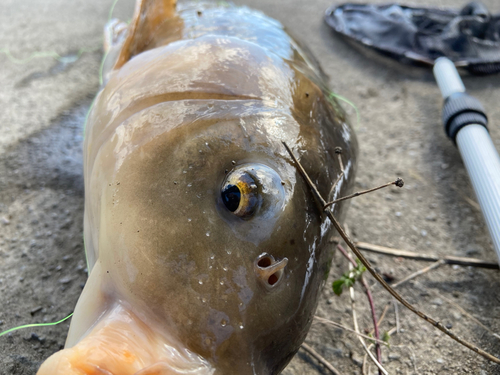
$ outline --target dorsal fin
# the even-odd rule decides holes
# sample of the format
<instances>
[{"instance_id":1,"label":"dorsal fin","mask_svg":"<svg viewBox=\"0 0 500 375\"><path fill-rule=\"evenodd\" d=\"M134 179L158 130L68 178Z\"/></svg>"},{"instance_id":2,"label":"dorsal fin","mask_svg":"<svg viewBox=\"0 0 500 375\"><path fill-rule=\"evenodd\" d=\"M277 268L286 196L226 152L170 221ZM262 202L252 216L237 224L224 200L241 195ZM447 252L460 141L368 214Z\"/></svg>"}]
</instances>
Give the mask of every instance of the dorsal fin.
<instances>
[{"instance_id":1,"label":"dorsal fin","mask_svg":"<svg viewBox=\"0 0 500 375\"><path fill-rule=\"evenodd\" d=\"M137 0L133 18L129 26L128 33L113 69L117 69L124 65L130 58L144 50L146 46L150 43L156 30L162 25L165 20L172 17L175 13L177 0Z\"/></svg>"}]
</instances>

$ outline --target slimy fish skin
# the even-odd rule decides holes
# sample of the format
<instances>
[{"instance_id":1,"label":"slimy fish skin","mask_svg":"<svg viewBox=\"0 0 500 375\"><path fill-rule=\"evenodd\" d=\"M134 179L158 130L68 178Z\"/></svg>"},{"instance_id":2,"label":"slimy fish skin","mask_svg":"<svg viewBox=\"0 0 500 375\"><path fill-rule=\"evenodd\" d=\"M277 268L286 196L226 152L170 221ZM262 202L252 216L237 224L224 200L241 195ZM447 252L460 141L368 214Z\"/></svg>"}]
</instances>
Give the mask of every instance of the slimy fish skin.
<instances>
[{"instance_id":1,"label":"slimy fish skin","mask_svg":"<svg viewBox=\"0 0 500 375\"><path fill-rule=\"evenodd\" d=\"M279 374L298 350L309 329L330 264L332 228L281 142L289 144L323 196L332 199L350 192L354 179L357 142L342 110L326 88L324 75L314 58L290 36L278 22L246 7L202 2L176 4L170 0L139 0L129 26L115 20L107 24L103 85L95 100L87 121L84 148L85 201L84 233L89 277L75 310L65 348L51 356L40 368L38 375L104 374L108 375L213 374ZM342 171L334 148L341 147L345 176L331 189ZM337 203L333 213L341 218L345 209Z\"/></svg>"}]
</instances>

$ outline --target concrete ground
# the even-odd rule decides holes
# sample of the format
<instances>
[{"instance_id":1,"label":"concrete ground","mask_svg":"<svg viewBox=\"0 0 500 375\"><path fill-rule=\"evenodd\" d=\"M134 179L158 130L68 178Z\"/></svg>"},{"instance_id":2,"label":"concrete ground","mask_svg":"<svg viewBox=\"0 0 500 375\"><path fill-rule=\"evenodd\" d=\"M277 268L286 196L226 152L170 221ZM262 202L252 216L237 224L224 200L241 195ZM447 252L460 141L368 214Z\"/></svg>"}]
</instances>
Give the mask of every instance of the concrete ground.
<instances>
[{"instance_id":1,"label":"concrete ground","mask_svg":"<svg viewBox=\"0 0 500 375\"><path fill-rule=\"evenodd\" d=\"M0 9L0 49L22 60L39 51L54 51L64 58L38 57L23 63L13 61L3 52L0 59L0 330L28 323L57 321L72 311L86 278L82 239L83 190L81 151L82 125L88 107L99 86L98 74L101 57L102 32L112 1L90 0L3 0ZM471 256L492 261L496 259L462 162L456 149L445 137L440 123L441 99L430 70L400 65L349 44L331 32L322 19L323 12L331 4L330 0L299 1L295 0L237 0L238 4L248 4L279 20L312 50L331 79L331 89L356 103L360 113L360 122L355 126L361 148L356 188L361 189L403 177L407 183L402 190L391 189L360 197L353 201L346 221L355 238L361 241L415 251L444 255ZM500 332L499 271L443 266L399 287L400 292L419 307L441 321L459 335L500 357L500 341L490 332ZM383 348L383 363L391 374L500 374L499 367L457 344L399 306L398 313L391 304L380 329L385 332L399 324L399 332L390 339L390 348ZM23 330L0 338L0 375L34 374L42 361L63 346L68 325L64 323L57 326ZM306 342L344 374L360 374L364 350L351 332L314 323ZM494 143L500 149L499 115L500 75L486 77L463 77L469 92L481 100L488 112ZM328 286L348 268L346 262L337 254L317 314L352 327L350 303L347 294L337 298ZM380 272L398 280L427 265L421 262L368 254ZM330 373L304 352L300 350L284 373L288 375ZM393 299L369 276L379 315ZM361 330L370 331L370 314L363 295L359 289L357 307ZM132 0L119 0L114 15L124 20L130 19L133 8ZM454 0L429 1L428 5L457 6ZM494 13L500 12L500 4L495 0L485 2ZM347 108L355 123L354 110Z\"/></svg>"}]
</instances>

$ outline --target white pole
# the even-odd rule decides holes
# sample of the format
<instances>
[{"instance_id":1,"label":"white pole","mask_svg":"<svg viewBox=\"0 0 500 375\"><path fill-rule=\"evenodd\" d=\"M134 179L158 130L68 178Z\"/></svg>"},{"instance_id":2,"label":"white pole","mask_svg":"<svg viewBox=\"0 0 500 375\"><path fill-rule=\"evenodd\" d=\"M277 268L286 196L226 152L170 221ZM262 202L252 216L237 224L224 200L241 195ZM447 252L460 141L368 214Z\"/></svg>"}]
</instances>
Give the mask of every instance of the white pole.
<instances>
[{"instance_id":1,"label":"white pole","mask_svg":"<svg viewBox=\"0 0 500 375\"><path fill-rule=\"evenodd\" d=\"M454 138L466 168L483 214L498 258L500 263L500 157L484 124L478 124L470 123L460 128ZM434 68L434 74L444 100L453 100L452 94L465 93L465 88L453 63L448 58L439 58L436 62ZM467 107L462 110L467 111Z\"/></svg>"}]
</instances>

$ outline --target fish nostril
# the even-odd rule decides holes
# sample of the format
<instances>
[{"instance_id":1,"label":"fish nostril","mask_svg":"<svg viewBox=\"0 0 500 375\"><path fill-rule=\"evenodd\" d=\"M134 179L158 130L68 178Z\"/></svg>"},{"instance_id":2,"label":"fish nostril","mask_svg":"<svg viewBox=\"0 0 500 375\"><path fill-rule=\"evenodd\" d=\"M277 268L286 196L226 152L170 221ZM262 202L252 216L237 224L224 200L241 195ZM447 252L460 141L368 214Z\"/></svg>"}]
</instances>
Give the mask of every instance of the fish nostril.
<instances>
[{"instance_id":1,"label":"fish nostril","mask_svg":"<svg viewBox=\"0 0 500 375\"><path fill-rule=\"evenodd\" d=\"M266 268L270 266L271 266L273 260L269 257L266 257L268 256L262 258L257 262L258 266L262 268Z\"/></svg>"},{"instance_id":2,"label":"fish nostril","mask_svg":"<svg viewBox=\"0 0 500 375\"><path fill-rule=\"evenodd\" d=\"M279 275L278 277L277 273L275 273L271 275L268 279L268 284L272 286L273 285L277 283L279 279Z\"/></svg>"},{"instance_id":3,"label":"fish nostril","mask_svg":"<svg viewBox=\"0 0 500 375\"><path fill-rule=\"evenodd\" d=\"M275 260L273 256L266 253L264 253L257 258L255 262L255 272L257 276L266 288L271 288L277 285L282 278L284 270L288 262L288 258L284 258L278 261Z\"/></svg>"}]
</instances>

